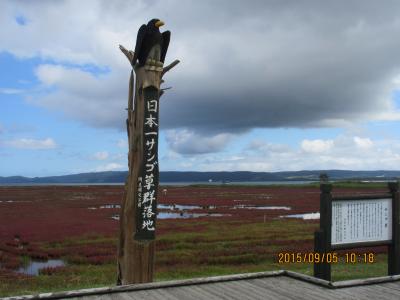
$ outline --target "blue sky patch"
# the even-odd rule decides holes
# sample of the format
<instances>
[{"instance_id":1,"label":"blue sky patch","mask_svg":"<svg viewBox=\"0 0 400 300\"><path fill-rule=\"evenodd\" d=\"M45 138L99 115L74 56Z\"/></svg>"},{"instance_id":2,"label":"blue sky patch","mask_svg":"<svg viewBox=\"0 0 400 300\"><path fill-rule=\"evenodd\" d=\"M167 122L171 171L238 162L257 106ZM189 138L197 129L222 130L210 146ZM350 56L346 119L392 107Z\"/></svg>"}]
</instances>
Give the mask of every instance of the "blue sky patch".
<instances>
[{"instance_id":1,"label":"blue sky patch","mask_svg":"<svg viewBox=\"0 0 400 300\"><path fill-rule=\"evenodd\" d=\"M19 15L15 17L15 21L18 22L16 23L22 26L25 26L27 24L27 20L23 15Z\"/></svg>"}]
</instances>

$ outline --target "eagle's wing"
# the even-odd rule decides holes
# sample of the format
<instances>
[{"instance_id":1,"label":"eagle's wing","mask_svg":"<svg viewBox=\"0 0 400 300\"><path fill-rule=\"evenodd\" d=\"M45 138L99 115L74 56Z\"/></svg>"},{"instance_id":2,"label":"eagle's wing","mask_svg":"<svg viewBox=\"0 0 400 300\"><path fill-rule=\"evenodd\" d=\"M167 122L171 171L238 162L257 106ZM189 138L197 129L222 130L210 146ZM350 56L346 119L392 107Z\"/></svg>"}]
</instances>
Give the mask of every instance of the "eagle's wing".
<instances>
[{"instance_id":1,"label":"eagle's wing","mask_svg":"<svg viewBox=\"0 0 400 300\"><path fill-rule=\"evenodd\" d=\"M162 43L162 47L161 52L160 61L164 63L165 59L169 44L170 40L170 35L171 35L170 31L166 31L162 33L163 40Z\"/></svg>"},{"instance_id":2,"label":"eagle's wing","mask_svg":"<svg viewBox=\"0 0 400 300\"><path fill-rule=\"evenodd\" d=\"M147 28L145 24L143 24L139 29L138 34L137 32L137 37L136 44L134 52L133 63L136 63L136 61L138 57L142 47L142 43L147 31Z\"/></svg>"}]
</instances>

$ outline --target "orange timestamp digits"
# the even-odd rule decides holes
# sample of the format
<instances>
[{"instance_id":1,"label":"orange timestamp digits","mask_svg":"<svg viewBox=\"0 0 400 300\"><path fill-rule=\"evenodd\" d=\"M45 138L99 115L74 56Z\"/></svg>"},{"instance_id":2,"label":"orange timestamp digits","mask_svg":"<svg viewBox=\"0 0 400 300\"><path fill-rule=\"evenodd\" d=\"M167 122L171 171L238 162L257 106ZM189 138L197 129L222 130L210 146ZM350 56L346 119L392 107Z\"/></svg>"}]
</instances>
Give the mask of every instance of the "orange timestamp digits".
<instances>
[{"instance_id":1,"label":"orange timestamp digits","mask_svg":"<svg viewBox=\"0 0 400 300\"><path fill-rule=\"evenodd\" d=\"M285 252L279 252L278 255L278 264L291 263L324 263L333 264L337 263L341 261L347 264L364 263L371 264L376 262L376 258L374 253L366 253L360 254L351 252L342 254L342 257L339 257L339 254L335 252L320 253L310 252L305 253Z\"/></svg>"},{"instance_id":2,"label":"orange timestamp digits","mask_svg":"<svg viewBox=\"0 0 400 300\"><path fill-rule=\"evenodd\" d=\"M361 262L371 264L376 262L375 254L373 253L367 253L359 254L351 252L349 253L345 253L344 258L345 263L349 263L354 264L358 262Z\"/></svg>"},{"instance_id":3,"label":"orange timestamp digits","mask_svg":"<svg viewBox=\"0 0 400 300\"><path fill-rule=\"evenodd\" d=\"M338 263L339 260L338 253L334 252L320 253L309 252L303 253L299 253L281 252L279 253L278 254L278 262L279 264L288 263L330 263L328 264Z\"/></svg>"}]
</instances>

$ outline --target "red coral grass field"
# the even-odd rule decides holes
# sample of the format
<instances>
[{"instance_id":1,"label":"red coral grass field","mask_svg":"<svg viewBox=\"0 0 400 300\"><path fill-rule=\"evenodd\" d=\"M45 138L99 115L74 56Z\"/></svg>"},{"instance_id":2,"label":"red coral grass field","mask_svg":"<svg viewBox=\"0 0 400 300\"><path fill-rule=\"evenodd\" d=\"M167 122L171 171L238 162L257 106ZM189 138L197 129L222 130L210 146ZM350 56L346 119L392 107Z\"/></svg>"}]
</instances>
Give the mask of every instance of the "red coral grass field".
<instances>
[{"instance_id":1,"label":"red coral grass field","mask_svg":"<svg viewBox=\"0 0 400 300\"><path fill-rule=\"evenodd\" d=\"M319 190L317 186L290 187L284 186L228 186L203 186L163 187L168 191L159 193L160 213L178 212L175 206L186 205L179 212L183 214L204 214L199 217L157 220L156 261L156 280L291 268L307 273L311 273L312 265L280 265L277 260L278 252L313 252L313 234L319 225L319 220L304 220L283 217L292 214L314 213L319 211ZM116 281L116 262L118 227L119 221L111 218L119 213L121 200L123 196L123 186L105 186L48 186L0 187L0 295L26 294L52 290L72 289L97 286L114 285ZM31 276L15 272L32 261L32 260L61 259L66 265L39 269L39 276ZM379 188L335 188L336 193L374 193L386 190ZM372 249L357 249L362 253L373 250L383 262L386 248L380 247ZM355 275L344 267L337 275L343 279Z\"/></svg>"}]
</instances>

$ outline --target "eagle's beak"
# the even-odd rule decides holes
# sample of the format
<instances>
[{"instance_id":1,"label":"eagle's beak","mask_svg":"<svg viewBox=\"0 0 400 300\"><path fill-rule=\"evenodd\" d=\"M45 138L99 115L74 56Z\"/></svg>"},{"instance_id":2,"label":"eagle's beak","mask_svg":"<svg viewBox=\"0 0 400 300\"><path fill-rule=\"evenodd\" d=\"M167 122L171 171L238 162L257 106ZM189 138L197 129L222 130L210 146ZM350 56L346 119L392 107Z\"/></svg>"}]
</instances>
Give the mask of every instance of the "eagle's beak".
<instances>
[{"instance_id":1,"label":"eagle's beak","mask_svg":"<svg viewBox=\"0 0 400 300\"><path fill-rule=\"evenodd\" d=\"M156 28L157 27L158 28L164 25L165 23L163 21L159 20L155 23Z\"/></svg>"}]
</instances>

